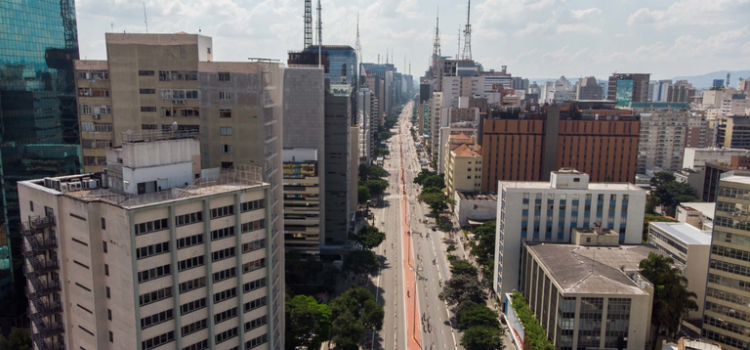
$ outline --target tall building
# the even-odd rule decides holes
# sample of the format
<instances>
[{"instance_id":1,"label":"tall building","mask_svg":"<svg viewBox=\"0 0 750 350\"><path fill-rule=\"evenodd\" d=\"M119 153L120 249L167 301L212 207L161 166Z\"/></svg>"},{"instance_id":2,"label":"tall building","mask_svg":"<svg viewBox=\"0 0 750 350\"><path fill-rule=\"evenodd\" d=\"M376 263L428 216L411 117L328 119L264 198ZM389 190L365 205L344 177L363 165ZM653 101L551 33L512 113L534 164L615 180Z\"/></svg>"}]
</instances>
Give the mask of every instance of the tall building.
<instances>
[{"instance_id":1,"label":"tall building","mask_svg":"<svg viewBox=\"0 0 750 350\"><path fill-rule=\"evenodd\" d=\"M731 148L750 149L750 116L729 116L720 119L716 125L716 145L725 148Z\"/></svg>"},{"instance_id":2,"label":"tall building","mask_svg":"<svg viewBox=\"0 0 750 350\"><path fill-rule=\"evenodd\" d=\"M0 130L0 167L2 171L0 178L0 289L0 315L4 319L16 317L26 310L16 308L25 304L22 300L24 283L19 265L13 267L13 260L20 261L19 207L16 186L17 182L41 177L76 174L81 172L79 131L75 100L75 75L72 62L79 57L75 8L73 0L40 0L31 2L0 2L0 40L3 44L0 57L0 113L3 121ZM3 322L0 331L6 334L11 331ZM15 252L11 252L12 246L19 247ZM26 324L15 324L20 328ZM17 283L13 284L14 276Z\"/></svg>"},{"instance_id":3,"label":"tall building","mask_svg":"<svg viewBox=\"0 0 750 350\"><path fill-rule=\"evenodd\" d=\"M607 99L611 101L616 101L617 106L628 108L632 102L648 102L649 80L651 74L622 74L616 73L609 77Z\"/></svg>"},{"instance_id":4,"label":"tall building","mask_svg":"<svg viewBox=\"0 0 750 350\"><path fill-rule=\"evenodd\" d=\"M697 90L689 86L681 85L675 85L673 86L669 86L667 92L666 102L671 103L676 103L674 102L683 103L689 103L691 98L695 96Z\"/></svg>"},{"instance_id":5,"label":"tall building","mask_svg":"<svg viewBox=\"0 0 750 350\"><path fill-rule=\"evenodd\" d=\"M452 135L446 145L445 175L446 191L449 198L453 198L456 191L465 192L478 192L481 188L482 157L479 146L475 145L475 138L461 134L459 135Z\"/></svg>"},{"instance_id":6,"label":"tall building","mask_svg":"<svg viewBox=\"0 0 750 350\"><path fill-rule=\"evenodd\" d=\"M372 112L372 93L366 88L360 88L357 94L357 115L355 124L359 126L359 162L363 164L371 164L375 154L375 134L377 131L377 124L375 124L375 129L373 129Z\"/></svg>"},{"instance_id":7,"label":"tall building","mask_svg":"<svg viewBox=\"0 0 750 350\"><path fill-rule=\"evenodd\" d=\"M731 156L730 160L726 162L706 162L703 171L703 181L699 198L707 202L716 202L716 197L719 190L720 180L723 174L735 170L747 170L750 166L750 156Z\"/></svg>"},{"instance_id":8,"label":"tall building","mask_svg":"<svg viewBox=\"0 0 750 350\"><path fill-rule=\"evenodd\" d=\"M584 104L573 104L546 107L546 112L523 119L513 119L493 118L483 120L482 151L483 157L482 192L495 192L499 190L497 186L498 181L543 181L549 179L549 174L556 169L573 168L589 174L594 182L633 182L635 177L640 123L630 110L617 110L598 107L587 108Z\"/></svg>"},{"instance_id":9,"label":"tall building","mask_svg":"<svg viewBox=\"0 0 750 350\"><path fill-rule=\"evenodd\" d=\"M647 171L672 171L682 168L684 152L686 146L690 122L695 116L689 109L688 105L683 103L634 103L630 105L635 113L639 113L641 122L638 158L637 163L637 172L643 174ZM697 135L706 135L705 130Z\"/></svg>"},{"instance_id":10,"label":"tall building","mask_svg":"<svg viewBox=\"0 0 750 350\"><path fill-rule=\"evenodd\" d=\"M357 55L355 49L347 45L323 45L321 51L318 45L312 45L303 51L297 52L289 52L289 58L288 62L291 67L300 65L304 66L317 65L320 57L321 64L324 68L325 74L325 78L330 79L333 84L346 84L355 85L357 70Z\"/></svg>"},{"instance_id":11,"label":"tall building","mask_svg":"<svg viewBox=\"0 0 750 350\"><path fill-rule=\"evenodd\" d=\"M595 77L591 76L579 80L576 84L576 96L578 100L603 100L603 92L602 88L598 83Z\"/></svg>"},{"instance_id":12,"label":"tall building","mask_svg":"<svg viewBox=\"0 0 750 350\"><path fill-rule=\"evenodd\" d=\"M283 348L283 268L283 256L271 224L273 217L271 184L262 181L262 168L238 165L233 169L201 169L198 131L174 131L167 133L159 131L130 132L122 135L122 147L108 150L106 173L43 178L19 183L19 197L22 202L24 249L26 274L28 278L29 310L35 349L153 349L165 346L178 349Z\"/></svg>"},{"instance_id":13,"label":"tall building","mask_svg":"<svg viewBox=\"0 0 750 350\"><path fill-rule=\"evenodd\" d=\"M504 303L506 293L519 289L522 252L523 242L568 243L574 242L573 230L577 228L591 228L597 227L613 230L615 243L628 244L641 244L646 192L631 184L625 183L589 183L589 175L578 171L562 169L551 174L551 182L510 182L501 181L498 186L499 196L494 268L493 288Z\"/></svg>"},{"instance_id":14,"label":"tall building","mask_svg":"<svg viewBox=\"0 0 750 350\"><path fill-rule=\"evenodd\" d=\"M669 90L672 86L673 82L672 80L660 80L658 81L651 81L649 84L648 101L642 101L645 102L667 102Z\"/></svg>"},{"instance_id":15,"label":"tall building","mask_svg":"<svg viewBox=\"0 0 750 350\"><path fill-rule=\"evenodd\" d=\"M729 164L731 161L733 156L750 156L750 150L742 149L721 148L709 147L707 148L686 148L682 167L696 170L700 170L704 169L707 163L722 163Z\"/></svg>"},{"instance_id":16,"label":"tall building","mask_svg":"<svg viewBox=\"0 0 750 350\"><path fill-rule=\"evenodd\" d=\"M323 177L319 167L321 164L317 149L292 148L294 149L283 149L284 202L284 216L285 248L298 251L302 254L308 256L315 256L320 254L320 241L321 233L324 229L324 208L322 198L325 192L321 190Z\"/></svg>"},{"instance_id":17,"label":"tall building","mask_svg":"<svg viewBox=\"0 0 750 350\"><path fill-rule=\"evenodd\" d=\"M750 174L743 171L734 171L724 174L721 178L717 197L708 274L708 282L706 286L706 300L703 318L702 337L721 343L722 349L734 350L747 349L750 345L750 338L741 330L745 328L745 321L750 313L750 301L745 286L750 284L750 279L745 272L750 268L750 263L743 257L750 255L750 249L746 242L750 242L750 235L747 230L747 209L750 204Z\"/></svg>"},{"instance_id":18,"label":"tall building","mask_svg":"<svg viewBox=\"0 0 750 350\"><path fill-rule=\"evenodd\" d=\"M326 151L323 157L325 169L325 220L324 245L327 250L335 251L347 242L352 216L349 205L351 185L350 181L357 181L352 175L351 155L349 153L352 148L350 144L351 140L351 86L343 84L330 84L326 79L325 106L325 147Z\"/></svg>"}]
</instances>

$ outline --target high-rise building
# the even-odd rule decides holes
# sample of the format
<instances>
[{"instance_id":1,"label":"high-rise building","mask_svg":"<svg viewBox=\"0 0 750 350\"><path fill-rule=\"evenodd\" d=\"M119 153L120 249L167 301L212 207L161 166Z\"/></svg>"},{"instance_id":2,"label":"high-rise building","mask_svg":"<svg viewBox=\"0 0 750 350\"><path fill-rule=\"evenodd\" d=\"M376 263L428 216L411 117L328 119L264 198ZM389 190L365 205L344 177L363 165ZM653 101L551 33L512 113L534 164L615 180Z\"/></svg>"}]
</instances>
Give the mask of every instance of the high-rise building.
<instances>
[{"instance_id":1,"label":"high-rise building","mask_svg":"<svg viewBox=\"0 0 750 350\"><path fill-rule=\"evenodd\" d=\"M731 148L750 149L750 116L728 116L720 119L716 125L716 145L720 147Z\"/></svg>"},{"instance_id":2,"label":"high-rise building","mask_svg":"<svg viewBox=\"0 0 750 350\"><path fill-rule=\"evenodd\" d=\"M317 65L320 57L320 63L324 68L325 74L325 78L330 79L333 84L348 84L353 85L356 83L357 65L357 54L355 49L347 45L323 45L321 51L318 45L313 45L302 51L296 52L289 52L288 64L292 67L297 66L308 66Z\"/></svg>"},{"instance_id":3,"label":"high-rise building","mask_svg":"<svg viewBox=\"0 0 750 350\"><path fill-rule=\"evenodd\" d=\"M750 168L750 156L731 156L730 160L726 162L706 162L704 167L702 180L701 192L699 192L699 198L707 202L716 202L716 197L719 190L720 180L723 174L735 170L745 170Z\"/></svg>"},{"instance_id":4,"label":"high-rise building","mask_svg":"<svg viewBox=\"0 0 750 350\"><path fill-rule=\"evenodd\" d=\"M603 100L603 92L602 88L598 83L595 77L591 76L579 80L576 84L576 96L578 100Z\"/></svg>"},{"instance_id":5,"label":"high-rise building","mask_svg":"<svg viewBox=\"0 0 750 350\"><path fill-rule=\"evenodd\" d=\"M671 103L689 103L691 99L695 96L697 90L689 86L683 85L679 85L675 84L674 86L669 86L667 92L666 102Z\"/></svg>"},{"instance_id":6,"label":"high-rise building","mask_svg":"<svg viewBox=\"0 0 750 350\"><path fill-rule=\"evenodd\" d=\"M644 174L648 171L673 171L682 168L684 152L687 142L689 123L692 118L702 119L689 111L688 105L684 103L632 103L631 107L633 111L640 114L641 125L637 166L637 173ZM705 129L702 134L705 138Z\"/></svg>"},{"instance_id":7,"label":"high-rise building","mask_svg":"<svg viewBox=\"0 0 750 350\"><path fill-rule=\"evenodd\" d=\"M628 108L632 102L648 102L649 80L651 74L624 74L616 73L609 77L607 99L611 101L616 101L616 106Z\"/></svg>"},{"instance_id":8,"label":"high-rise building","mask_svg":"<svg viewBox=\"0 0 750 350\"><path fill-rule=\"evenodd\" d=\"M573 168L589 174L594 182L633 182L635 177L640 123L631 111L610 109L605 106L574 103L560 106L549 106L540 114L530 116L524 119L502 118L492 118L483 120L482 149L483 159L482 192L497 192L497 181L543 181L549 179L549 174L556 169Z\"/></svg>"},{"instance_id":9,"label":"high-rise building","mask_svg":"<svg viewBox=\"0 0 750 350\"><path fill-rule=\"evenodd\" d=\"M479 146L475 145L474 138L461 134L457 135L452 135L446 147L445 174L446 189L445 190L449 198L453 198L456 191L465 192L478 192L481 188L482 157Z\"/></svg>"},{"instance_id":10,"label":"high-rise building","mask_svg":"<svg viewBox=\"0 0 750 350\"><path fill-rule=\"evenodd\" d=\"M355 124L359 125L359 162L363 164L371 164L375 154L375 149L374 145L375 135L373 134L377 132L377 124L375 125L375 129L372 129L373 124L372 117L372 93L366 88L360 88L357 94L357 115Z\"/></svg>"},{"instance_id":11,"label":"high-rise building","mask_svg":"<svg viewBox=\"0 0 750 350\"><path fill-rule=\"evenodd\" d=\"M104 173L42 178L19 183L19 197L22 202L24 249L30 315L35 349L155 349L170 343L172 348L283 348L283 267L283 256L276 253L284 250L274 238L271 184L262 181L262 168L237 164L234 169L201 169L199 133L193 130L181 131L174 129L168 132L150 131L123 133L122 147L107 150L107 168Z\"/></svg>"},{"instance_id":12,"label":"high-rise building","mask_svg":"<svg viewBox=\"0 0 750 350\"><path fill-rule=\"evenodd\" d=\"M79 131L75 100L75 75L72 62L79 57L75 8L73 0L40 0L30 2L13 2L3 1L0 5L0 41L2 45L0 56L0 111L3 121L0 130L0 167L2 171L0 179L0 298L0 316L4 319L11 319L24 313L25 302L16 298L23 298L23 277L19 266L13 266L13 260L20 261L19 208L16 182L35 178L81 173ZM11 330L2 323L0 332L8 334ZM17 327L25 327L25 323L17 323ZM15 252L11 252L12 246L19 247ZM12 283L14 276L17 283Z\"/></svg>"},{"instance_id":13,"label":"high-rise building","mask_svg":"<svg viewBox=\"0 0 750 350\"><path fill-rule=\"evenodd\" d=\"M750 255L750 250L745 242L750 242L750 236L747 229L747 209L750 205L750 174L744 171L734 171L723 174L721 178L717 197L708 273L708 282L706 286L706 299L703 318L702 337L721 343L722 349L735 350L747 349L750 345L750 339L740 331L744 326L745 315L750 314L750 305L745 286L750 283L750 279L744 271L750 269L750 262L741 257Z\"/></svg>"},{"instance_id":14,"label":"high-rise building","mask_svg":"<svg viewBox=\"0 0 750 350\"><path fill-rule=\"evenodd\" d=\"M286 249L295 250L306 256L315 256L320 254L320 241L321 233L324 229L324 208L322 198L325 192L321 190L323 175L320 170L320 163L317 149L292 148L283 150L284 202L284 219L285 245Z\"/></svg>"},{"instance_id":15,"label":"high-rise building","mask_svg":"<svg viewBox=\"0 0 750 350\"><path fill-rule=\"evenodd\" d=\"M612 230L614 244L641 244L646 192L632 184L624 183L589 183L589 175L578 171L564 169L552 172L550 182L522 182L500 181L498 187L498 217L496 236L493 287L498 297L504 302L506 294L519 289L523 242L570 243L574 241L573 229L578 228L600 228Z\"/></svg>"},{"instance_id":16,"label":"high-rise building","mask_svg":"<svg viewBox=\"0 0 750 350\"><path fill-rule=\"evenodd\" d=\"M352 148L351 143L351 87L345 84L330 84L326 79L325 108L325 149L327 150L323 156L323 160L326 171L324 179L325 183L325 228L323 244L327 250L335 251L347 242L352 217L353 213L348 212L351 207L349 203L351 186L350 181L357 181L352 175L351 155L349 153Z\"/></svg>"}]
</instances>

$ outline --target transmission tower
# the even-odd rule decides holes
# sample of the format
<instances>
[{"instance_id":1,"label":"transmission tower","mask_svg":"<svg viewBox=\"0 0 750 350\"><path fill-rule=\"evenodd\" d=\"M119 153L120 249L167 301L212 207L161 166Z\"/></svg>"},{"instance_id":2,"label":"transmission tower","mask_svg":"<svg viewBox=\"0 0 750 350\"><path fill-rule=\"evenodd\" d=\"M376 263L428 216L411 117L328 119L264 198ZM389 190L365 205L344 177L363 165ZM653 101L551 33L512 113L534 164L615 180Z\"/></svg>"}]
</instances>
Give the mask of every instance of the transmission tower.
<instances>
[{"instance_id":1,"label":"transmission tower","mask_svg":"<svg viewBox=\"0 0 750 350\"><path fill-rule=\"evenodd\" d=\"M468 0L467 13L467 23L464 32L464 47L462 55L462 59L467 60L472 60L471 47L471 29L470 14L471 0Z\"/></svg>"},{"instance_id":2,"label":"transmission tower","mask_svg":"<svg viewBox=\"0 0 750 350\"><path fill-rule=\"evenodd\" d=\"M323 65L322 64L322 19L321 15L322 11L322 8L320 0L318 0L317 11L317 39L319 58L319 66Z\"/></svg>"},{"instance_id":3,"label":"transmission tower","mask_svg":"<svg viewBox=\"0 0 750 350\"><path fill-rule=\"evenodd\" d=\"M433 47L433 56L436 57L440 57L441 55L441 48L439 32L439 7L438 9L438 13L436 21L435 36Z\"/></svg>"},{"instance_id":4,"label":"transmission tower","mask_svg":"<svg viewBox=\"0 0 750 350\"><path fill-rule=\"evenodd\" d=\"M309 49L313 45L312 14L311 0L305 0L304 26L304 49Z\"/></svg>"}]
</instances>

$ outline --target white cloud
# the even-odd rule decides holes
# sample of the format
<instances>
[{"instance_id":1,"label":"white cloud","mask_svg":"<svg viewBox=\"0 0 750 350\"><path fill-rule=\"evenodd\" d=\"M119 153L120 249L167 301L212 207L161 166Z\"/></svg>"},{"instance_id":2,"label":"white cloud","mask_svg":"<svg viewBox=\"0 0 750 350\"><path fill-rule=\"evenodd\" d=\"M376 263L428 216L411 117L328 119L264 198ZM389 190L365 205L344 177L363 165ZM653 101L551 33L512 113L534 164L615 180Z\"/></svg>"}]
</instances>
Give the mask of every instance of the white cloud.
<instances>
[{"instance_id":1,"label":"white cloud","mask_svg":"<svg viewBox=\"0 0 750 350\"><path fill-rule=\"evenodd\" d=\"M665 10L652 10L648 8L641 8L630 15L627 21L628 25L632 26L643 25L653 26L659 29L676 26L708 26L725 25L740 22L729 15L741 13L747 14L750 10L750 0L680 0L675 2Z\"/></svg>"},{"instance_id":2,"label":"white cloud","mask_svg":"<svg viewBox=\"0 0 750 350\"><path fill-rule=\"evenodd\" d=\"M583 23L578 23L576 24L564 24L557 26L556 31L558 33L588 33L593 34L600 33L601 30L590 25Z\"/></svg>"},{"instance_id":3,"label":"white cloud","mask_svg":"<svg viewBox=\"0 0 750 350\"><path fill-rule=\"evenodd\" d=\"M574 18L578 20L585 20L595 18L602 14L602 11L598 8L587 8L589 9L576 10L572 10L571 13L573 17Z\"/></svg>"}]
</instances>

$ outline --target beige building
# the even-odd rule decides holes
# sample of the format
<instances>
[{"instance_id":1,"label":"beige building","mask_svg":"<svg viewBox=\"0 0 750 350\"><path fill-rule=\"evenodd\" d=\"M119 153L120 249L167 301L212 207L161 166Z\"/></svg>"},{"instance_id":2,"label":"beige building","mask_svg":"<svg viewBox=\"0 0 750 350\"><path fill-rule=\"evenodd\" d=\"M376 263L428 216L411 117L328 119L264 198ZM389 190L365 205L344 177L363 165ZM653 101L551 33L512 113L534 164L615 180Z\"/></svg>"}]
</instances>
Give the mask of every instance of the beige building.
<instances>
[{"instance_id":1,"label":"beige building","mask_svg":"<svg viewBox=\"0 0 750 350\"><path fill-rule=\"evenodd\" d=\"M481 190L482 156L478 145L463 143L457 145L451 150L446 149L445 171L446 193L452 199L455 192L473 192ZM451 148L451 143L446 143L446 148ZM457 138L467 137L461 133Z\"/></svg>"},{"instance_id":2,"label":"beige building","mask_svg":"<svg viewBox=\"0 0 750 350\"><path fill-rule=\"evenodd\" d=\"M285 248L295 250L305 255L320 255L320 230L322 226L321 207L321 194L319 166L320 162L318 153L316 149L293 148L295 149L283 149L284 208Z\"/></svg>"},{"instance_id":3,"label":"beige building","mask_svg":"<svg viewBox=\"0 0 750 350\"><path fill-rule=\"evenodd\" d=\"M283 349L283 309L283 249L272 228L271 186L262 180L262 169L252 166L238 166L234 169L200 169L200 145L197 132L160 132L134 132L122 135L122 148L108 150L106 172L18 182L22 217L30 218L22 224L26 262L24 269L28 279L29 312L36 349Z\"/></svg>"}]
</instances>

